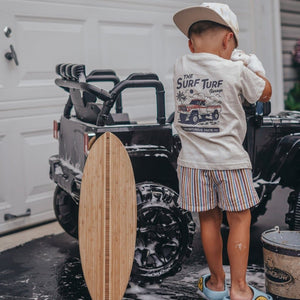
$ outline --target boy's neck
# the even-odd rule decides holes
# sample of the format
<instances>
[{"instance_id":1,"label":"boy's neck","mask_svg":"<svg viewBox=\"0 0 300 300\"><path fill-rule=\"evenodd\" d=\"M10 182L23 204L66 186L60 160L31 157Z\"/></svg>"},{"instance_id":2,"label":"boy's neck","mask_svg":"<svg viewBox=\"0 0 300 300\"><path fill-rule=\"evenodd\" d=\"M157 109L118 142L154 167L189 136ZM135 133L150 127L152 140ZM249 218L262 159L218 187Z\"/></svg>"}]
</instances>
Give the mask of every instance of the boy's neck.
<instances>
[{"instance_id":1,"label":"boy's neck","mask_svg":"<svg viewBox=\"0 0 300 300\"><path fill-rule=\"evenodd\" d=\"M199 37L193 38L191 39L192 47L190 47L192 53L208 53L216 55L221 57L221 51L219 43L215 40L209 36L205 36L207 37Z\"/></svg>"},{"instance_id":2,"label":"boy's neck","mask_svg":"<svg viewBox=\"0 0 300 300\"><path fill-rule=\"evenodd\" d=\"M230 59L230 56L227 50L228 46L224 47L224 40L226 37L226 31L222 31L216 32L214 34L192 35L189 41L189 47L192 53L208 53L213 54L225 59Z\"/></svg>"}]
</instances>

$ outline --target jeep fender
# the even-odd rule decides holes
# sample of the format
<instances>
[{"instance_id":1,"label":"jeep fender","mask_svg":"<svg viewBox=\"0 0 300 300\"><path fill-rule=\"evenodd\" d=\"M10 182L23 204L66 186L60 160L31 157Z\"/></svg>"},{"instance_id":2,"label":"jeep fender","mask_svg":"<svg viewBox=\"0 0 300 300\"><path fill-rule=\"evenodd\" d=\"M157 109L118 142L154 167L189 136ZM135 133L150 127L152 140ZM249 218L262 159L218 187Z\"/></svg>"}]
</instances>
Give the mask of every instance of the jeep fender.
<instances>
[{"instance_id":1,"label":"jeep fender","mask_svg":"<svg viewBox=\"0 0 300 300\"><path fill-rule=\"evenodd\" d=\"M280 183L282 186L289 187L294 189L300 186L300 134L296 133L297 134L291 134L283 137L279 140L270 165L269 176L268 176L271 180L275 180L276 178L280 178Z\"/></svg>"},{"instance_id":2,"label":"jeep fender","mask_svg":"<svg viewBox=\"0 0 300 300\"><path fill-rule=\"evenodd\" d=\"M167 186L178 192L178 182L176 170L176 160L174 160L173 154L164 147L158 146L130 146L126 148L130 157L134 172L135 179L136 183L147 181L151 181L157 183Z\"/></svg>"}]
</instances>

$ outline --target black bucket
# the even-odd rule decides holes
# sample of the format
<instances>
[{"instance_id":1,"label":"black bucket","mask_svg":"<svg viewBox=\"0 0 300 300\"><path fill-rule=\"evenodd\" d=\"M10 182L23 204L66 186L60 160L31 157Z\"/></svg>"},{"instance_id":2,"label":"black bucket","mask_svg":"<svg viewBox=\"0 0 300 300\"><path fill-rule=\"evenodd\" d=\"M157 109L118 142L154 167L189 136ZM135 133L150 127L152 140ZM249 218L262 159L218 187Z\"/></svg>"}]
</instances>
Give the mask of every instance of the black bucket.
<instances>
[{"instance_id":1,"label":"black bucket","mask_svg":"<svg viewBox=\"0 0 300 300\"><path fill-rule=\"evenodd\" d=\"M274 300L279 299L291 300L292 299L300 299L300 231L280 231L278 225L275 228L264 232L261 237L263 245L266 292L272 296Z\"/></svg>"}]
</instances>

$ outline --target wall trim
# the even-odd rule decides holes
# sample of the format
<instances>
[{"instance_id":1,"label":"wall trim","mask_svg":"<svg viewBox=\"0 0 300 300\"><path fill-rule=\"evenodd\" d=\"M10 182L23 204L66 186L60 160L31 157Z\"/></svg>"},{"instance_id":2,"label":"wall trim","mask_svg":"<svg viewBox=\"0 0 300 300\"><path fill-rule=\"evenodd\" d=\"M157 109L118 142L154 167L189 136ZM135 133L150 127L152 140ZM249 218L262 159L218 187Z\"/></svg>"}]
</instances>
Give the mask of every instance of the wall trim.
<instances>
[{"instance_id":1,"label":"wall trim","mask_svg":"<svg viewBox=\"0 0 300 300\"><path fill-rule=\"evenodd\" d=\"M195 5L199 5L200 2L196 0L183 1L179 0L166 0L162 1L158 0L150 0L152 1L144 0L116 0L112 1L106 0L99 1L95 0L43 0L45 1L39 0L24 0L27 2L31 2L35 3L38 2L42 4L48 3L49 4L69 4L73 6L75 5L86 6L103 7L116 8L125 7L129 9L135 8L136 9L145 9L145 7L149 8L152 11L160 11L163 9L170 11L174 11L177 9L183 8L189 6Z\"/></svg>"}]
</instances>

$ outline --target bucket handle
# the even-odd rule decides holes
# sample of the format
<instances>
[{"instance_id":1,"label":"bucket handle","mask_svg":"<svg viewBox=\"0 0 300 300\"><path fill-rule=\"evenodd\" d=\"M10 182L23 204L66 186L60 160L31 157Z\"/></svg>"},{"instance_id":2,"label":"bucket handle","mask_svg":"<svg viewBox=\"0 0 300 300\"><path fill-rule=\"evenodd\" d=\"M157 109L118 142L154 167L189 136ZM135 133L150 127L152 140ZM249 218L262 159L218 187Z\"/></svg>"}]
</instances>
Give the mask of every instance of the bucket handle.
<instances>
[{"instance_id":1,"label":"bucket handle","mask_svg":"<svg viewBox=\"0 0 300 300\"><path fill-rule=\"evenodd\" d=\"M272 229L268 229L270 230L265 231L265 233L274 232L274 231L278 233L280 233L280 229L279 226L276 226Z\"/></svg>"}]
</instances>

